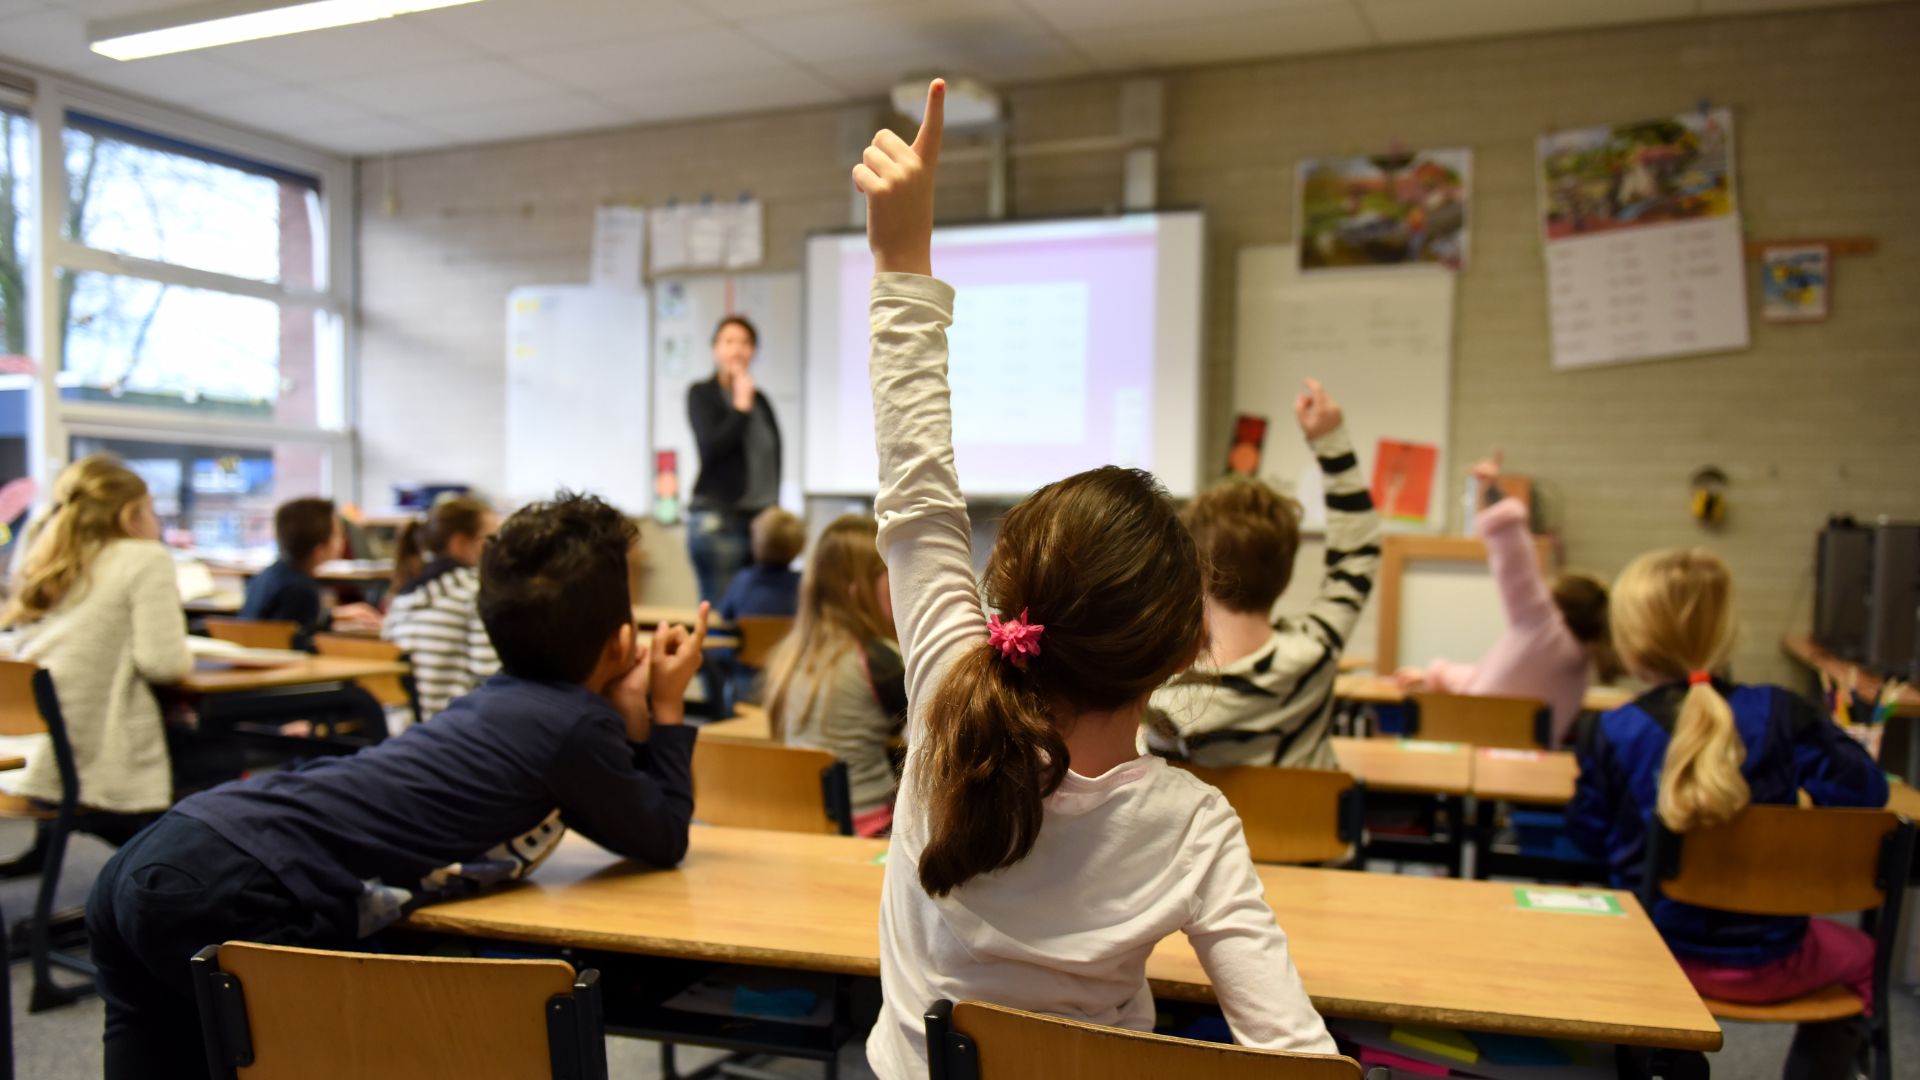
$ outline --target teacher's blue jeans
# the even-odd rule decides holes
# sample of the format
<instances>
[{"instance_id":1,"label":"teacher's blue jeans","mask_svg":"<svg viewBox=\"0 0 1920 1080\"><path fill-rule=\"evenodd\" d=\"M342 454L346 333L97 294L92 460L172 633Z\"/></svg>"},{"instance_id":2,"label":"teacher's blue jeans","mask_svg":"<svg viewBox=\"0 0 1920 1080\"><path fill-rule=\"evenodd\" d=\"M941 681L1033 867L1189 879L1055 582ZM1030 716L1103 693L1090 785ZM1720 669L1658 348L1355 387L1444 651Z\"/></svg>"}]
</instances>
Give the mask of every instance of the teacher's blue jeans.
<instances>
[{"instance_id":1,"label":"teacher's blue jeans","mask_svg":"<svg viewBox=\"0 0 1920 1080\"><path fill-rule=\"evenodd\" d=\"M727 591L736 573L749 561L751 515L740 511L701 509L691 509L687 521L687 538L689 555L696 575L701 598L717 607Z\"/></svg>"}]
</instances>

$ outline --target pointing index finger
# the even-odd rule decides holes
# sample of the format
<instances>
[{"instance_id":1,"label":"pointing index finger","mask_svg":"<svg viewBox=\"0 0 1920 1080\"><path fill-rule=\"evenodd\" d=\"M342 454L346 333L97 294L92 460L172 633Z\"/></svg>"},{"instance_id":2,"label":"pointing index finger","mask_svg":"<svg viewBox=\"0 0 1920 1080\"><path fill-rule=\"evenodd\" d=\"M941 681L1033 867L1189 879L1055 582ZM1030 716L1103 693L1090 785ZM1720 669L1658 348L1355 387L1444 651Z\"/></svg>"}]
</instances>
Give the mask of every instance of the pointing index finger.
<instances>
[{"instance_id":1,"label":"pointing index finger","mask_svg":"<svg viewBox=\"0 0 1920 1080\"><path fill-rule=\"evenodd\" d=\"M932 166L937 160L942 143L944 124L944 100L946 85L944 79L935 78L929 84L923 121L911 147L926 165Z\"/></svg>"},{"instance_id":2,"label":"pointing index finger","mask_svg":"<svg viewBox=\"0 0 1920 1080\"><path fill-rule=\"evenodd\" d=\"M692 644L695 651L703 651L708 630L711 607L710 602L703 601L699 608Z\"/></svg>"}]
</instances>

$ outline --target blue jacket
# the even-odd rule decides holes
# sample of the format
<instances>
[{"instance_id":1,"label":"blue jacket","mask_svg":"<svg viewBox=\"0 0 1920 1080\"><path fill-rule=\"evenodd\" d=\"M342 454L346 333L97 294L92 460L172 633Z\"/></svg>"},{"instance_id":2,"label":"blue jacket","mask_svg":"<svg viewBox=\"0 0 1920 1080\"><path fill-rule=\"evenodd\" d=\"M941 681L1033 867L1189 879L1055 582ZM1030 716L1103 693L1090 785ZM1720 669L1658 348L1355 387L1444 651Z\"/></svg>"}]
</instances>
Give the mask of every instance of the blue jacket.
<instances>
[{"instance_id":1,"label":"blue jacket","mask_svg":"<svg viewBox=\"0 0 1920 1080\"><path fill-rule=\"evenodd\" d=\"M246 587L244 603L239 613L239 618L255 620L283 620L297 623L293 647L313 652L312 635L329 630L332 614L323 607L321 585L314 577L282 558L251 578Z\"/></svg>"},{"instance_id":2,"label":"blue jacket","mask_svg":"<svg viewBox=\"0 0 1920 1080\"><path fill-rule=\"evenodd\" d=\"M733 578L717 612L724 619L731 622L745 616L793 617L797 612L800 574L788 568L753 564L742 568Z\"/></svg>"},{"instance_id":3,"label":"blue jacket","mask_svg":"<svg viewBox=\"0 0 1920 1080\"><path fill-rule=\"evenodd\" d=\"M1607 862L1614 887L1638 890L1643 878L1648 832L1655 813L1661 771L1686 684L1670 682L1599 718L1584 734L1577 749L1580 771L1568 828L1578 845ZM1716 680L1715 685L1728 700L1747 753L1742 768L1754 803L1793 805L1803 789L1818 806L1884 807L1889 795L1887 778L1862 747L1812 705L1783 688L1767 685L1739 685ZM1649 914L1676 956L1737 967L1755 967L1785 957L1797 949L1805 932L1806 918L1732 914L1660 899Z\"/></svg>"}]
</instances>

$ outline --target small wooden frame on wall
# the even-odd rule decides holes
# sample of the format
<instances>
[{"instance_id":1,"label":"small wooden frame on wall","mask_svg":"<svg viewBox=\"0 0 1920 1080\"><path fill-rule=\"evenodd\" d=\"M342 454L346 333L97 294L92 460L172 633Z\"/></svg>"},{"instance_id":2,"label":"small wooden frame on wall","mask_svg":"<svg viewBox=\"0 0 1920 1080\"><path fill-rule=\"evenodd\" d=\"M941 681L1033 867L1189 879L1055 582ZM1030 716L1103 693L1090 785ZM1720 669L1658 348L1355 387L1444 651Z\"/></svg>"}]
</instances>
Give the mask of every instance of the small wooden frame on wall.
<instances>
[{"instance_id":1,"label":"small wooden frame on wall","mask_svg":"<svg viewBox=\"0 0 1920 1080\"><path fill-rule=\"evenodd\" d=\"M1378 583L1379 621L1374 670L1389 677L1404 664L1425 665L1439 656L1464 663L1478 659L1505 630L1505 617L1487 559L1486 546L1476 538L1389 534L1383 539L1382 564ZM1553 546L1546 537L1533 538L1543 573L1554 569Z\"/></svg>"}]
</instances>

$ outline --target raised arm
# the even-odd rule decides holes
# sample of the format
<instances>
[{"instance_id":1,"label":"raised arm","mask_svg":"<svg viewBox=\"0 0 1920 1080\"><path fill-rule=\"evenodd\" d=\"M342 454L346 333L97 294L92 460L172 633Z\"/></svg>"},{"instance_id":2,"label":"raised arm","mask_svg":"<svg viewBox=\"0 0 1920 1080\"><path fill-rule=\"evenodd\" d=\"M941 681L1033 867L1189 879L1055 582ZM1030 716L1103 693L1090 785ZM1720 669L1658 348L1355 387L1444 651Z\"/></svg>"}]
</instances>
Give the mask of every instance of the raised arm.
<instances>
[{"instance_id":1,"label":"raised arm","mask_svg":"<svg viewBox=\"0 0 1920 1080\"><path fill-rule=\"evenodd\" d=\"M1477 515L1474 530L1487 548L1490 569L1500 593L1508 625L1524 629L1550 624L1557 615L1530 532L1526 504L1516 497L1496 498ZM1474 465L1473 478L1481 490L1497 494L1502 461L1499 450Z\"/></svg>"},{"instance_id":2,"label":"raised arm","mask_svg":"<svg viewBox=\"0 0 1920 1080\"><path fill-rule=\"evenodd\" d=\"M1317 381L1308 380L1305 391L1295 400L1296 415L1323 472L1327 515L1325 573L1319 592L1304 617L1335 649L1343 649L1370 593L1380 564L1380 526L1365 476L1346 430L1341 408Z\"/></svg>"},{"instance_id":3,"label":"raised arm","mask_svg":"<svg viewBox=\"0 0 1920 1080\"><path fill-rule=\"evenodd\" d=\"M872 334L870 367L880 488L875 505L879 549L888 568L909 704L908 743L912 745L941 672L958 653L986 635L985 620L972 570L970 523L954 463L945 329L951 322L953 289L930 276L933 184L942 122L945 83L937 80L929 87L926 120L911 146L890 131L880 131L854 171L854 181L867 198L869 238L876 265L871 301Z\"/></svg>"}]
</instances>

